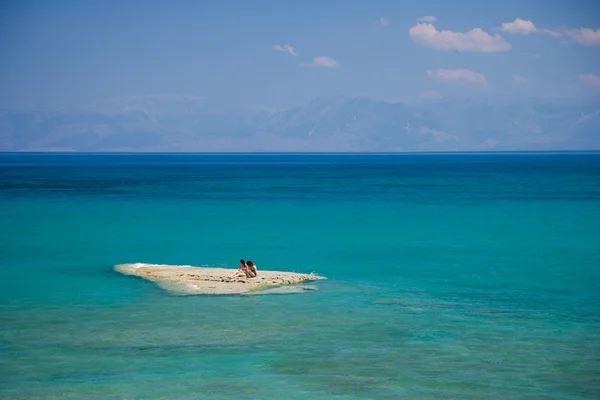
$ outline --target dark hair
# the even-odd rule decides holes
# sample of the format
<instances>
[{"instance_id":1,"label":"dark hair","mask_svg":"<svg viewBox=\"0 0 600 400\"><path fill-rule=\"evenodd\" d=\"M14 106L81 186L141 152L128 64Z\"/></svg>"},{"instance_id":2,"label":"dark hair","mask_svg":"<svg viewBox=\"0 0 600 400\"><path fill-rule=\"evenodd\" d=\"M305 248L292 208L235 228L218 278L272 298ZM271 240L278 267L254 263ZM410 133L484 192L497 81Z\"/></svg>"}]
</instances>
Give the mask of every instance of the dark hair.
<instances>
[{"instance_id":1,"label":"dark hair","mask_svg":"<svg viewBox=\"0 0 600 400\"><path fill-rule=\"evenodd\" d=\"M247 260L247 265L250 266L254 266L254 263L253 262L249 260L248 262Z\"/></svg>"},{"instance_id":2,"label":"dark hair","mask_svg":"<svg viewBox=\"0 0 600 400\"><path fill-rule=\"evenodd\" d=\"M244 263L246 262L242 259L240 259L240 263Z\"/></svg>"}]
</instances>

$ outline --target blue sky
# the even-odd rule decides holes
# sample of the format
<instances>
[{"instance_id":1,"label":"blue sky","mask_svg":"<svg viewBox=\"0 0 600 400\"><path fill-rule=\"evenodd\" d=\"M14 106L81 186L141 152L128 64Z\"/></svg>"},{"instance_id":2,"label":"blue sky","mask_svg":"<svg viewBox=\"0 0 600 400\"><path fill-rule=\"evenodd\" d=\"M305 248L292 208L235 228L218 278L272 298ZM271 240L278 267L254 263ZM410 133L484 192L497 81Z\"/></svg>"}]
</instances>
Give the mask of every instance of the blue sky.
<instances>
[{"instance_id":1,"label":"blue sky","mask_svg":"<svg viewBox=\"0 0 600 400\"><path fill-rule=\"evenodd\" d=\"M365 96L391 101L414 101L422 98L470 96L495 96L557 98L590 97L600 96L600 5L592 0L549 1L328 1L324 0L284 1L177 1L66 1L3 0L0 5L0 108L59 107L78 104L104 97L155 94L181 94L202 96L221 101L281 108L297 105L319 97L338 95Z\"/></svg>"}]
</instances>

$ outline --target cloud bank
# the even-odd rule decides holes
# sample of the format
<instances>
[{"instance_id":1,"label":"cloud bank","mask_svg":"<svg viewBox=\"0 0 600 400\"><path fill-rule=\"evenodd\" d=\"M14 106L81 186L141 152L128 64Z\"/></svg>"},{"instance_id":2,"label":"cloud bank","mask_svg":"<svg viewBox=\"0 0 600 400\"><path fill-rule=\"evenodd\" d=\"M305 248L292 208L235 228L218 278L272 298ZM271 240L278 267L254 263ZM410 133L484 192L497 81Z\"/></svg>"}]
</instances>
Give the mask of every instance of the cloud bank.
<instances>
[{"instance_id":1,"label":"cloud bank","mask_svg":"<svg viewBox=\"0 0 600 400\"><path fill-rule=\"evenodd\" d=\"M537 28L533 22L529 20L525 20L518 18L511 22L506 22L501 24L500 30L508 33L524 35L535 34L541 34L556 38L567 38L578 44L588 46L593 46L600 45L600 29L593 29L581 27L577 28L543 29Z\"/></svg>"},{"instance_id":2,"label":"cloud bank","mask_svg":"<svg viewBox=\"0 0 600 400\"><path fill-rule=\"evenodd\" d=\"M591 46L595 46L600 45L600 29L595 30L587 28L579 28L577 29L567 29L563 31L564 35L571 38L575 42L582 45Z\"/></svg>"},{"instance_id":3,"label":"cloud bank","mask_svg":"<svg viewBox=\"0 0 600 400\"><path fill-rule=\"evenodd\" d=\"M418 23L409 30L409 37L416 43L433 49L446 51L453 50L487 53L507 51L511 49L511 45L505 41L505 39L497 34L491 35L479 28L475 28L465 33L455 32L448 30L444 30L438 31L432 24L426 23Z\"/></svg>"}]
</instances>

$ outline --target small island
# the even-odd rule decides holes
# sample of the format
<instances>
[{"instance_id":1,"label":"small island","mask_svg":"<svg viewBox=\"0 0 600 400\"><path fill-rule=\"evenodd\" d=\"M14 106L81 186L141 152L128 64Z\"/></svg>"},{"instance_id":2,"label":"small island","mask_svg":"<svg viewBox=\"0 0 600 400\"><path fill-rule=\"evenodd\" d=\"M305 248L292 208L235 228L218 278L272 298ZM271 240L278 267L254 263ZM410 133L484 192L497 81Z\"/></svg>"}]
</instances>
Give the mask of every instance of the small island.
<instances>
[{"instance_id":1,"label":"small island","mask_svg":"<svg viewBox=\"0 0 600 400\"><path fill-rule=\"evenodd\" d=\"M258 276L251 278L241 277L229 278L235 269L216 268L137 263L130 264L119 264L114 267L115 271L128 275L140 277L155 283L164 289L177 294L188 295L197 295L201 294L210 295L253 294L260 292L285 293L295 293L304 291L303 287L294 286L281 290L283 286L296 285L307 282L321 280L326 278L313 274L304 274L289 272L259 270Z\"/></svg>"}]
</instances>

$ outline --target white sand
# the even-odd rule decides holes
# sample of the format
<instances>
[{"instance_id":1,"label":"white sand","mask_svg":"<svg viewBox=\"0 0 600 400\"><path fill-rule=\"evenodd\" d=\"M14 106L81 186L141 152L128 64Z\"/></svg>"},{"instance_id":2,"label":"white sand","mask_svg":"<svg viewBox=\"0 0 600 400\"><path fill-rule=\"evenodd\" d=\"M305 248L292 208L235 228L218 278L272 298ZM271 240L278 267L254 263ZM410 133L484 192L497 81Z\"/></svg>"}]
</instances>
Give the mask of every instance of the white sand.
<instances>
[{"instance_id":1,"label":"white sand","mask_svg":"<svg viewBox=\"0 0 600 400\"><path fill-rule=\"evenodd\" d=\"M115 270L123 274L140 277L154 282L166 290L180 294L208 294L212 295L225 294L251 294L286 285L295 285L306 282L327 279L313 274L302 274L287 272L258 270L258 277L250 278L242 277L228 278L236 270L232 269L195 267L191 266L178 266L136 263L134 264L122 264L115 266ZM296 289L287 291L291 293L300 291Z\"/></svg>"}]
</instances>

